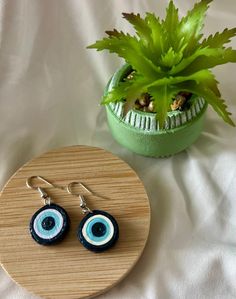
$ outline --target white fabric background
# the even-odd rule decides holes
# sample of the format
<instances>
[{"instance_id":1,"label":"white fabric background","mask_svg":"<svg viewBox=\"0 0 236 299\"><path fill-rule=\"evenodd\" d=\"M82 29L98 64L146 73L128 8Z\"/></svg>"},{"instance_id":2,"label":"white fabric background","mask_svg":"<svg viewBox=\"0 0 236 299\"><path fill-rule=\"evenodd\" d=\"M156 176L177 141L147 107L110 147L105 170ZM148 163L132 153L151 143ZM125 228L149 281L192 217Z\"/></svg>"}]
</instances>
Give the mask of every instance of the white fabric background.
<instances>
[{"instance_id":1,"label":"white fabric background","mask_svg":"<svg viewBox=\"0 0 236 299\"><path fill-rule=\"evenodd\" d=\"M152 217L150 237L143 256L131 273L117 286L98 298L153 299L189 298L194 299L220 298L229 299L236 298L236 134L236 130L223 123L212 110L208 109L204 131L198 141L186 151L167 159L155 159L138 156L123 148L113 140L107 127L104 109L98 105L105 84L114 71L123 62L115 56L84 49L87 45L104 36L104 31L115 27L126 31L131 28L126 21L121 18L121 12L137 12L154 11L163 16L167 0L114 1L104 0L10 0L0 2L0 117L1 121L0 134L0 182L2 186L13 173L29 159L53 148L76 144L84 144L102 147L114 153L129 163L136 171L143 181L151 201ZM235 26L236 6L235 0L215 0L209 11L205 31L207 33ZM236 65L228 64L215 70L221 84L220 88L236 121L235 80ZM0 269L0 299L31 299L35 298L16 284ZM191 7L194 1L176 1L182 15ZM236 46L236 39L231 45Z\"/></svg>"}]
</instances>

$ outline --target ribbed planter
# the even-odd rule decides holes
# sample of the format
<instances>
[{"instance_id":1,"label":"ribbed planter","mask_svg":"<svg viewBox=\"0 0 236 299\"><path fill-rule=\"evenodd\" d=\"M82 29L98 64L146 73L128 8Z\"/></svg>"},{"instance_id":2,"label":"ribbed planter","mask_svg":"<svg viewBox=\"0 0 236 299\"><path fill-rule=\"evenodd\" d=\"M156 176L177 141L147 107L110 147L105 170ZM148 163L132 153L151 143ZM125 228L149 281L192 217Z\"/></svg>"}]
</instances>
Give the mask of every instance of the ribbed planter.
<instances>
[{"instance_id":1,"label":"ribbed planter","mask_svg":"<svg viewBox=\"0 0 236 299\"><path fill-rule=\"evenodd\" d=\"M185 149L193 143L199 136L202 130L204 117L204 112L206 111L207 105L203 98L195 97L193 103L189 109L185 111L177 111L169 112L163 129L159 129L159 124L154 113L143 112L136 110L132 110L127 113L125 117L123 115L123 102L113 103L106 105L108 123L113 137L122 145L134 152L145 156L162 157L173 155ZM130 66L125 65L116 72L106 86L105 93L113 89L131 70Z\"/></svg>"}]
</instances>

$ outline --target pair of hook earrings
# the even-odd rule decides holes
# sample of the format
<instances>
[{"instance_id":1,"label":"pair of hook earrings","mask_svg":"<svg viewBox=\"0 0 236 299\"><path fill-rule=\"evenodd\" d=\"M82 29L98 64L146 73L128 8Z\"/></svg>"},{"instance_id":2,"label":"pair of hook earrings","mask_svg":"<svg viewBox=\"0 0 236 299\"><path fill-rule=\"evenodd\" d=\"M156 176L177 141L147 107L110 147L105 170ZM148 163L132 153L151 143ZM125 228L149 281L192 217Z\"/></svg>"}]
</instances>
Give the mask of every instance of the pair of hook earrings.
<instances>
[{"instance_id":1,"label":"pair of hook earrings","mask_svg":"<svg viewBox=\"0 0 236 299\"><path fill-rule=\"evenodd\" d=\"M82 186L88 194L93 194L85 185L80 182L71 182L65 187L53 184L41 176L32 176L26 180L27 187L38 191L41 197L44 201L44 206L35 212L30 221L30 233L34 240L41 245L51 245L60 242L65 236L69 230L70 224L70 218L64 208L52 202L52 200L43 188L32 185L32 180L37 179L42 181L52 187L66 190L69 194L80 197L80 207L85 215L78 227L77 232L77 236L79 240L86 249L96 252L101 252L107 250L115 244L119 236L119 227L114 217L105 211L97 210L90 210L83 195L82 194L73 192L74 188L78 185Z\"/></svg>"}]
</instances>

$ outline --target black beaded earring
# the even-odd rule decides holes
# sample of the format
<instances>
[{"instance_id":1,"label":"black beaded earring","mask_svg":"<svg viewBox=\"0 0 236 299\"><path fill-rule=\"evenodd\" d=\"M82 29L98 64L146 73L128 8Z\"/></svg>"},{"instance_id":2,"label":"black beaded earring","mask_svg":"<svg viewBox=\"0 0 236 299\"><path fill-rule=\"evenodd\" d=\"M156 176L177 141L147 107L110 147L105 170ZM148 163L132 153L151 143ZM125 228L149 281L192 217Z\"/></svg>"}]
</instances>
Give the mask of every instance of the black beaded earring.
<instances>
[{"instance_id":1,"label":"black beaded earring","mask_svg":"<svg viewBox=\"0 0 236 299\"><path fill-rule=\"evenodd\" d=\"M40 176L33 176L28 178L26 182L27 187L33 189L37 190L40 194L41 197L44 201L44 206L37 211L35 213L31 218L29 227L32 238L40 245L51 245L57 243L63 239L69 229L70 220L68 215L66 211L60 206L56 204L52 203L51 199L48 195L43 188L37 187L32 185L32 180L37 179L42 181L53 187L63 189L59 186L54 185Z\"/></svg>"},{"instance_id":2,"label":"black beaded earring","mask_svg":"<svg viewBox=\"0 0 236 299\"><path fill-rule=\"evenodd\" d=\"M102 252L110 248L115 244L118 239L119 235L119 227L114 217L108 213L104 211L98 210L90 210L86 203L84 196L78 193L73 192L75 185L80 185L86 190L89 195L93 194L85 185L80 182L71 182L67 187L67 191L71 194L79 197L80 201L80 206L85 217L81 221L78 227L77 232L77 236L82 245L87 249L96 252Z\"/></svg>"}]
</instances>

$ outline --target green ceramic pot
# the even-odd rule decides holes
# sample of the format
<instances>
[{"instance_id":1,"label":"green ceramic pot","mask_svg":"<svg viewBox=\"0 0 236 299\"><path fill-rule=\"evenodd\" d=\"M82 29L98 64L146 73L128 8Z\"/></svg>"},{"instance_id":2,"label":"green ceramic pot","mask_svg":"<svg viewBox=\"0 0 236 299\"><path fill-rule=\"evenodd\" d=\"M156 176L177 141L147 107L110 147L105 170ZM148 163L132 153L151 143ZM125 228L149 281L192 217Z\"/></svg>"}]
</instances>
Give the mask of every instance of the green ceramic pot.
<instances>
[{"instance_id":1,"label":"green ceramic pot","mask_svg":"<svg viewBox=\"0 0 236 299\"><path fill-rule=\"evenodd\" d=\"M159 129L159 124L154 113L143 112L136 110L131 110L123 118L123 102L113 103L106 105L107 118L110 129L113 136L119 143L134 152L145 156L158 157L163 157L175 154L189 147L199 136L203 127L204 114L208 105L203 98L195 97L191 106L187 111L179 111L169 112L163 129ZM105 94L113 88L118 85L120 81L130 73L131 69L130 65L125 65L116 72L108 83L105 90Z\"/></svg>"}]
</instances>

